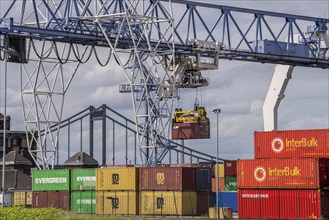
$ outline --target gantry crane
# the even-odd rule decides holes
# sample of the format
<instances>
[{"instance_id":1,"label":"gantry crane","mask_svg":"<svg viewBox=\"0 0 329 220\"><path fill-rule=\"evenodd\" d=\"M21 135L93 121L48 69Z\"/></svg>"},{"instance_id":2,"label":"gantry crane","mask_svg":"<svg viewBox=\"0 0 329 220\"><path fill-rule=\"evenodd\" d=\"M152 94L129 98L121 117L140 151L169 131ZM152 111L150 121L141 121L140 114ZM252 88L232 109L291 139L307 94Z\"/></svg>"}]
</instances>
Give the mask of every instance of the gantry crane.
<instances>
[{"instance_id":1,"label":"gantry crane","mask_svg":"<svg viewBox=\"0 0 329 220\"><path fill-rule=\"evenodd\" d=\"M82 64L87 63L92 54L105 67L110 59L114 59L122 68L129 83L120 85L120 92L131 92L142 163L149 166L159 163L173 146L168 143L173 102L178 95L177 89L184 88L183 76L202 79L201 71L211 69L218 64L218 59L224 59L326 69L329 65L327 49L328 29L328 19L310 17L248 9L210 4L195 1L175 0L151 0L147 1L129 0L14 0L1 2L3 10L0 16L0 59L5 62L12 62L20 64L21 82L21 93L26 131L30 134L29 151L40 169L53 168L58 148L58 137L59 127L55 132L51 127L61 121L65 94L71 82ZM196 69L185 74L183 69L189 64ZM37 142L37 149L30 148L33 141ZM102 63L100 56L109 58ZM39 135L42 130L46 131L43 136ZM272 97L278 94L268 94Z\"/></svg>"}]
</instances>

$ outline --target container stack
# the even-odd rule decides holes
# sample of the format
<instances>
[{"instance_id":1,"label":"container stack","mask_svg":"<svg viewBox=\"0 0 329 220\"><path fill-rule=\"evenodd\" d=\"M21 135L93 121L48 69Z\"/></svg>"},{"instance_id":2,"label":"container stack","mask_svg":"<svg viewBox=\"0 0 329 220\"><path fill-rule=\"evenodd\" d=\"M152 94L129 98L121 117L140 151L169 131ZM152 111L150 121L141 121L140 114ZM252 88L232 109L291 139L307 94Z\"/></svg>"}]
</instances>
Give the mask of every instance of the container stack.
<instances>
[{"instance_id":1,"label":"container stack","mask_svg":"<svg viewBox=\"0 0 329 220\"><path fill-rule=\"evenodd\" d=\"M210 188L211 186L211 169L207 167L146 167L140 169L140 215L161 215L192 216L206 214L211 200Z\"/></svg>"},{"instance_id":2,"label":"container stack","mask_svg":"<svg viewBox=\"0 0 329 220\"><path fill-rule=\"evenodd\" d=\"M20 206L31 207L32 205L32 192L15 192L14 195L14 203L13 201L14 206Z\"/></svg>"},{"instance_id":3,"label":"container stack","mask_svg":"<svg viewBox=\"0 0 329 220\"><path fill-rule=\"evenodd\" d=\"M139 182L139 168L133 167L113 167L109 168L100 168L96 169L96 214L109 215L139 215L139 194L138 190Z\"/></svg>"},{"instance_id":4,"label":"container stack","mask_svg":"<svg viewBox=\"0 0 329 220\"><path fill-rule=\"evenodd\" d=\"M216 178L218 178L218 195L219 207L228 207L232 208L233 213L238 211L237 196L237 161L235 160L225 160L224 163L218 164L218 173L216 176L215 167L216 165L213 166L212 191L213 194L212 199L212 206L216 208Z\"/></svg>"},{"instance_id":5,"label":"container stack","mask_svg":"<svg viewBox=\"0 0 329 220\"><path fill-rule=\"evenodd\" d=\"M195 168L197 169L197 215L199 216L203 216L208 215L208 210L211 205L212 199L212 194L211 190L212 184L212 171L210 166L202 167L203 166Z\"/></svg>"},{"instance_id":6,"label":"container stack","mask_svg":"<svg viewBox=\"0 0 329 220\"><path fill-rule=\"evenodd\" d=\"M34 170L32 173L32 208L46 208L50 207L55 208L59 208L68 211L70 210L70 170L66 169L60 170Z\"/></svg>"},{"instance_id":7,"label":"container stack","mask_svg":"<svg viewBox=\"0 0 329 220\"><path fill-rule=\"evenodd\" d=\"M79 214L96 214L96 169L92 168L86 168L84 169L72 169L71 172L71 212Z\"/></svg>"},{"instance_id":8,"label":"container stack","mask_svg":"<svg viewBox=\"0 0 329 220\"><path fill-rule=\"evenodd\" d=\"M329 218L329 130L325 129L317 130L276 131L266 132L255 132L255 160L238 160L238 198L239 218L268 219L292 219Z\"/></svg>"}]
</instances>

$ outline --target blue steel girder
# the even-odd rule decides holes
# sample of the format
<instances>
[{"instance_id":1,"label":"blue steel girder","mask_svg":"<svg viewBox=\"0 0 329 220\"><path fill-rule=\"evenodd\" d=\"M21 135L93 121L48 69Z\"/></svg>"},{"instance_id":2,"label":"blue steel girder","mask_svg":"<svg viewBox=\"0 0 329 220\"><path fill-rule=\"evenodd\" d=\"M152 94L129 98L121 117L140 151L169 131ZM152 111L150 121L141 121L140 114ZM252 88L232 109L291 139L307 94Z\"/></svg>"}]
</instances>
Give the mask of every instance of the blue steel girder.
<instances>
[{"instance_id":1,"label":"blue steel girder","mask_svg":"<svg viewBox=\"0 0 329 220\"><path fill-rule=\"evenodd\" d=\"M0 34L17 35L35 39L108 47L108 45L99 28L94 21L95 16L106 16L123 13L131 16L144 14L154 19L161 18L169 18L168 11L173 10L175 24L173 33L166 36L161 36L161 24L159 23L149 28L149 37L154 40L154 45L160 52L169 50L168 42L174 38L176 53L182 53L190 55L194 54L193 49L189 43L190 38L205 41L213 41L222 43L225 47L219 55L219 59L229 59L256 62L282 64L323 68L329 68L328 54L325 48L320 48L321 35L328 31L329 19L303 16L218 5L192 1L176 0L161 0L159 5L156 0L141 1L140 8L133 8L127 0L112 0L108 1L98 0L75 0L41 1L31 0L32 4L27 4L27 0L14 1L1 4L8 8L0 18ZM102 26L106 28L106 32L113 42L117 37L120 19L102 19ZM268 40L279 50L275 53L261 52L254 49L262 40ZM297 43L305 46L307 50L307 56L296 54L288 54L290 47ZM125 48L129 47L128 37L120 36L117 48ZM300 42L296 42L293 34L298 34ZM162 42L159 46L155 44L160 38ZM312 32L306 32L311 26ZM281 42L288 42L282 46ZM205 52L202 56L209 56ZM22 13L17 13L18 9ZM144 46L141 42L140 47Z\"/></svg>"}]
</instances>

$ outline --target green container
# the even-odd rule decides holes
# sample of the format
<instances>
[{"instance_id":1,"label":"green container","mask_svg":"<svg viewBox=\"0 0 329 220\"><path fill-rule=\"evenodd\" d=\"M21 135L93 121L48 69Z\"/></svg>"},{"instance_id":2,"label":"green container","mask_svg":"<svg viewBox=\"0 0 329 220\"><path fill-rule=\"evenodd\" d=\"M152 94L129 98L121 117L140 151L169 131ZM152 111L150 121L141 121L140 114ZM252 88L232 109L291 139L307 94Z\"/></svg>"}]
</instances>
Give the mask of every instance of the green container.
<instances>
[{"instance_id":1,"label":"green container","mask_svg":"<svg viewBox=\"0 0 329 220\"><path fill-rule=\"evenodd\" d=\"M75 191L71 193L71 210L73 213L82 214L95 214L96 206L96 191Z\"/></svg>"},{"instance_id":2,"label":"green container","mask_svg":"<svg viewBox=\"0 0 329 220\"><path fill-rule=\"evenodd\" d=\"M89 168L91 169L72 169L71 172L71 189L72 191L79 190L95 190L96 188L96 169L95 169Z\"/></svg>"},{"instance_id":3,"label":"green container","mask_svg":"<svg viewBox=\"0 0 329 220\"><path fill-rule=\"evenodd\" d=\"M237 191L237 177L235 176L226 176L225 179L225 191Z\"/></svg>"},{"instance_id":4,"label":"green container","mask_svg":"<svg viewBox=\"0 0 329 220\"><path fill-rule=\"evenodd\" d=\"M62 170L34 170L32 173L32 191L69 191L70 189L70 174L69 170L65 169L60 169Z\"/></svg>"}]
</instances>

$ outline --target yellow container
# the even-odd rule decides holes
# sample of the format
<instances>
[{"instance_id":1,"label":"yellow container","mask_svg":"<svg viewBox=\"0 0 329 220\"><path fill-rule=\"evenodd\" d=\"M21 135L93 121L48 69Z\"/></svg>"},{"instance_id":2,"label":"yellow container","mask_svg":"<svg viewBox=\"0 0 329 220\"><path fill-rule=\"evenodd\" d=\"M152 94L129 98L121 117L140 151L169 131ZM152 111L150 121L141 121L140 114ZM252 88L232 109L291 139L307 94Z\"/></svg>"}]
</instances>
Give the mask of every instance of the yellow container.
<instances>
[{"instance_id":1,"label":"yellow container","mask_svg":"<svg viewBox=\"0 0 329 220\"><path fill-rule=\"evenodd\" d=\"M216 166L217 166L215 163L212 167L212 176L215 177L225 177L224 172L224 164L218 164L218 171L218 175L216 175Z\"/></svg>"},{"instance_id":2,"label":"yellow container","mask_svg":"<svg viewBox=\"0 0 329 220\"><path fill-rule=\"evenodd\" d=\"M96 169L96 191L103 190L123 190L138 191L139 183L139 170L138 168L130 167L122 167L120 168L100 168Z\"/></svg>"},{"instance_id":3,"label":"yellow container","mask_svg":"<svg viewBox=\"0 0 329 220\"><path fill-rule=\"evenodd\" d=\"M219 219L233 219L233 213L232 208L228 207L219 207L218 210L219 214L218 215ZM211 219L215 219L216 217L216 207L210 207L209 210L209 218Z\"/></svg>"},{"instance_id":4,"label":"yellow container","mask_svg":"<svg viewBox=\"0 0 329 220\"><path fill-rule=\"evenodd\" d=\"M186 215L191 216L195 216L197 213L197 196L196 192L169 191L142 191L140 197L140 215L175 215L184 216Z\"/></svg>"},{"instance_id":5,"label":"yellow container","mask_svg":"<svg viewBox=\"0 0 329 220\"><path fill-rule=\"evenodd\" d=\"M31 206L32 204L32 192L14 192L14 206Z\"/></svg>"},{"instance_id":6,"label":"yellow container","mask_svg":"<svg viewBox=\"0 0 329 220\"><path fill-rule=\"evenodd\" d=\"M115 215L138 215L139 206L138 205L139 198L138 196L138 192L134 191L97 191L96 194L96 214Z\"/></svg>"}]
</instances>

